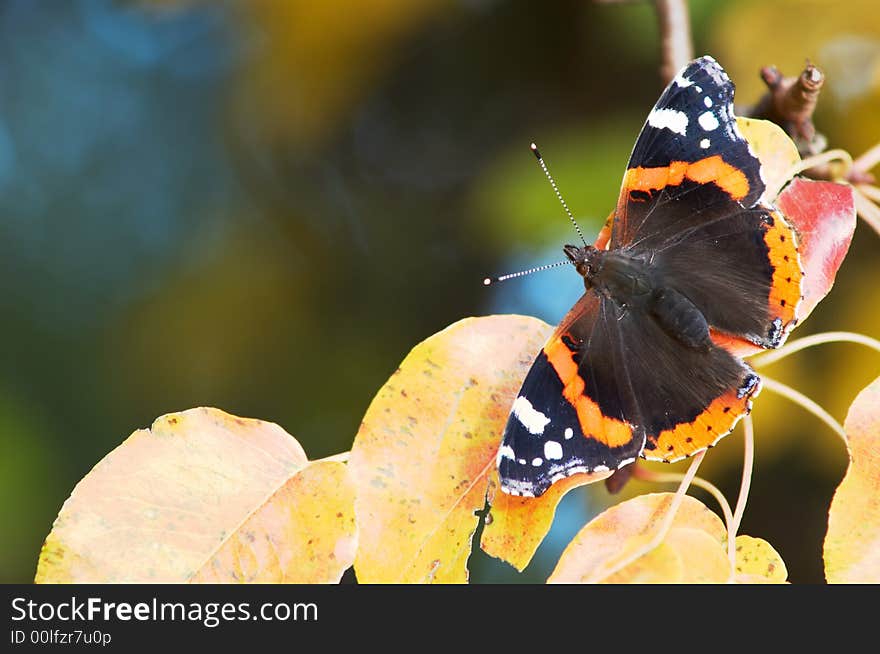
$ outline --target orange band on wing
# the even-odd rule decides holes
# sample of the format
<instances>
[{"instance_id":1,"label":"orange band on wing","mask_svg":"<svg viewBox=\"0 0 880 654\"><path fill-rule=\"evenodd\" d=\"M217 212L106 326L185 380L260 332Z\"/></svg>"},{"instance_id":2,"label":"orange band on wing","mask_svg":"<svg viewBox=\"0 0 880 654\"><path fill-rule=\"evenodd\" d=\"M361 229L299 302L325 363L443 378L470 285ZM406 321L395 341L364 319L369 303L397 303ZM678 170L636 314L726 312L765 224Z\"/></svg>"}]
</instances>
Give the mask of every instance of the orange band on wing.
<instances>
[{"instance_id":1,"label":"orange band on wing","mask_svg":"<svg viewBox=\"0 0 880 654\"><path fill-rule=\"evenodd\" d=\"M562 334L557 334L544 346L544 352L563 384L563 396L576 410L581 428L586 437L595 439L612 448L630 444L633 439L632 429L627 423L603 415L598 405L585 394L585 381L579 374L577 365L572 358L573 354L562 340Z\"/></svg>"},{"instance_id":2,"label":"orange band on wing","mask_svg":"<svg viewBox=\"0 0 880 654\"><path fill-rule=\"evenodd\" d=\"M616 213L612 211L607 218L593 245L598 249L603 250L607 249L612 234L612 230L615 214Z\"/></svg>"},{"instance_id":3,"label":"orange band on wing","mask_svg":"<svg viewBox=\"0 0 880 654\"><path fill-rule=\"evenodd\" d=\"M681 184L685 178L701 184L714 183L734 199L739 201L747 196L750 190L750 185L746 176L741 170L725 162L719 154L692 163L681 161L673 161L668 166L651 168L639 167L628 169L623 180L623 189L627 191L636 190L648 192L661 189L669 185L676 186Z\"/></svg>"},{"instance_id":4,"label":"orange band on wing","mask_svg":"<svg viewBox=\"0 0 880 654\"><path fill-rule=\"evenodd\" d=\"M655 436L648 435L647 443L642 455L645 459L653 461L674 462L712 446L732 430L738 420L750 410L750 398L757 394L759 386L741 398L737 397L737 391L733 390L715 400L699 415L691 423L682 423L673 428L661 432ZM653 449L649 447L655 445Z\"/></svg>"},{"instance_id":5,"label":"orange band on wing","mask_svg":"<svg viewBox=\"0 0 880 654\"><path fill-rule=\"evenodd\" d=\"M770 312L772 317L781 319L783 325L787 325L797 317L797 308L802 296L801 284L803 276L795 234L779 212L772 212L773 225L768 227L764 234L764 240L767 245L770 262L774 269L769 297Z\"/></svg>"}]
</instances>

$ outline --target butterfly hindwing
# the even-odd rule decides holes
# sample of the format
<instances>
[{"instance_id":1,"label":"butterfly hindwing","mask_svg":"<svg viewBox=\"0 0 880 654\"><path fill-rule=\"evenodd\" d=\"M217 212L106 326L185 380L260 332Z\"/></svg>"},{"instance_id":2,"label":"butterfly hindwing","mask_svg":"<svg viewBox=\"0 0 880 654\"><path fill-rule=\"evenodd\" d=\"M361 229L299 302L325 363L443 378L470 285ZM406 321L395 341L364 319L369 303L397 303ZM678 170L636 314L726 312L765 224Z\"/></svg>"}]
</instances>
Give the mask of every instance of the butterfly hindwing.
<instances>
[{"instance_id":1,"label":"butterfly hindwing","mask_svg":"<svg viewBox=\"0 0 880 654\"><path fill-rule=\"evenodd\" d=\"M609 300L589 291L575 306L576 317L564 320L542 349L527 376L509 418L498 457L502 488L509 494L539 496L557 479L576 473L613 470L631 462L641 454L664 461L675 461L715 444L751 408L750 398L758 391L759 379L747 365L716 345L706 350L693 349L668 333L642 310L624 310Z\"/></svg>"},{"instance_id":2,"label":"butterfly hindwing","mask_svg":"<svg viewBox=\"0 0 880 654\"><path fill-rule=\"evenodd\" d=\"M587 293L579 300L541 350L527 375L509 416L498 455L498 465L503 491L513 495L540 496L554 481L576 473L614 470L638 458L644 445L644 432L625 419L631 402L628 390L614 383L614 356L601 321L602 301L595 293Z\"/></svg>"}]
</instances>

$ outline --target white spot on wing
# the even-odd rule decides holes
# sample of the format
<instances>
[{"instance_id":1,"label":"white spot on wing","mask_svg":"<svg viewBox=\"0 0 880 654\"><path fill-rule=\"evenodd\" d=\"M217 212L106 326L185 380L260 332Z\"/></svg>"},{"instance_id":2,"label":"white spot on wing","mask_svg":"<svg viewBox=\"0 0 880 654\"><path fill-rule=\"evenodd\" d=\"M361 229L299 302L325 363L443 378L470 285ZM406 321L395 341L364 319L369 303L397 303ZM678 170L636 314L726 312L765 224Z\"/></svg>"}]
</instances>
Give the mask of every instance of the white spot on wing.
<instances>
[{"instance_id":1,"label":"white spot on wing","mask_svg":"<svg viewBox=\"0 0 880 654\"><path fill-rule=\"evenodd\" d=\"M663 108L659 109L655 108L650 112L647 122L653 127L660 129L665 128L682 135L686 134L688 123L688 116L683 112L667 108Z\"/></svg>"},{"instance_id":2,"label":"white spot on wing","mask_svg":"<svg viewBox=\"0 0 880 654\"><path fill-rule=\"evenodd\" d=\"M563 458L563 450L561 444L555 441L547 441L544 446L544 451L545 457L549 460L558 460Z\"/></svg>"},{"instance_id":3,"label":"white spot on wing","mask_svg":"<svg viewBox=\"0 0 880 654\"><path fill-rule=\"evenodd\" d=\"M512 448L508 445L504 445L499 449L498 456L498 460L505 458L513 460L515 459L515 454Z\"/></svg>"},{"instance_id":4,"label":"white spot on wing","mask_svg":"<svg viewBox=\"0 0 880 654\"><path fill-rule=\"evenodd\" d=\"M711 131L717 128L719 125L718 119L716 117L711 111L707 111L699 115L698 121L701 127L706 131Z\"/></svg>"},{"instance_id":5,"label":"white spot on wing","mask_svg":"<svg viewBox=\"0 0 880 654\"><path fill-rule=\"evenodd\" d=\"M533 467L538 467L542 465L543 461L540 457L537 457L533 459L531 463Z\"/></svg>"},{"instance_id":6,"label":"white spot on wing","mask_svg":"<svg viewBox=\"0 0 880 654\"><path fill-rule=\"evenodd\" d=\"M522 481L513 479L503 480L501 486L503 491L510 495L519 496L534 497L534 485L526 481Z\"/></svg>"},{"instance_id":7,"label":"white spot on wing","mask_svg":"<svg viewBox=\"0 0 880 654\"><path fill-rule=\"evenodd\" d=\"M524 396L518 396L515 401L512 408L512 413L529 432L529 433L537 435L543 434L545 426L550 423L550 419L542 413L533 408L532 404Z\"/></svg>"},{"instance_id":8,"label":"white spot on wing","mask_svg":"<svg viewBox=\"0 0 880 654\"><path fill-rule=\"evenodd\" d=\"M707 108L711 108L713 105L712 99L708 96L704 96L704 103Z\"/></svg>"},{"instance_id":9,"label":"white spot on wing","mask_svg":"<svg viewBox=\"0 0 880 654\"><path fill-rule=\"evenodd\" d=\"M678 72L674 78L674 81L677 86L683 88L690 86L694 83L687 78L683 77L684 68Z\"/></svg>"},{"instance_id":10,"label":"white spot on wing","mask_svg":"<svg viewBox=\"0 0 880 654\"><path fill-rule=\"evenodd\" d=\"M569 427L565 429L564 436L565 439L571 439L573 436L573 429Z\"/></svg>"},{"instance_id":11,"label":"white spot on wing","mask_svg":"<svg viewBox=\"0 0 880 654\"><path fill-rule=\"evenodd\" d=\"M705 138L700 141L700 146L702 149L706 149L710 147L710 140L706 138Z\"/></svg>"}]
</instances>

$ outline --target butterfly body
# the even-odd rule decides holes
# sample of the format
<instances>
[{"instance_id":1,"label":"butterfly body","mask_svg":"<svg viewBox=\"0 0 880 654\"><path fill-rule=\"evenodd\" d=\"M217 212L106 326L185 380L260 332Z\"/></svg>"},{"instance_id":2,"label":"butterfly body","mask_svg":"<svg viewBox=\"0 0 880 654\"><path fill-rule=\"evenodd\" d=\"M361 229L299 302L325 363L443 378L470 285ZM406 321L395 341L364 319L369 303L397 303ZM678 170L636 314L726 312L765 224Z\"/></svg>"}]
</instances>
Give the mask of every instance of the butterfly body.
<instances>
[{"instance_id":1,"label":"butterfly body","mask_svg":"<svg viewBox=\"0 0 880 654\"><path fill-rule=\"evenodd\" d=\"M655 319L668 333L690 347L705 349L711 344L708 322L698 308L683 294L665 284L661 273L653 266L651 254L613 250L600 250L592 246L579 247L566 244L564 251L584 279L586 291L593 291L605 297L626 311L642 311L645 319Z\"/></svg>"},{"instance_id":2,"label":"butterfly body","mask_svg":"<svg viewBox=\"0 0 880 654\"><path fill-rule=\"evenodd\" d=\"M563 250L584 281L585 292L539 352L512 407L497 459L502 490L513 495L539 496L556 481L573 474L614 470L641 458L672 462L712 446L747 413L760 388L759 376L716 335L736 338L764 347L779 347L796 321L802 281L796 234L778 211L764 201L760 163L739 131L732 113L733 84L715 60L704 56L685 67L661 95L639 135L625 174L607 248L566 245Z\"/></svg>"}]
</instances>

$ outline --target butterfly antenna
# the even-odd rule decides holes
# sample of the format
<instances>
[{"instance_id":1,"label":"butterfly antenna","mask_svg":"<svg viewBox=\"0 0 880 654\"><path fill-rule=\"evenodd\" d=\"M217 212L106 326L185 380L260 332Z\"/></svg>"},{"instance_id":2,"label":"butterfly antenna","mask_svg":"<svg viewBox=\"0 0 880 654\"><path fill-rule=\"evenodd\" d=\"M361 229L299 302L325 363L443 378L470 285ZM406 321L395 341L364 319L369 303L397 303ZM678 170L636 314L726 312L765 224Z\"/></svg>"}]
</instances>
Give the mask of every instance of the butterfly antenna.
<instances>
[{"instance_id":1,"label":"butterfly antenna","mask_svg":"<svg viewBox=\"0 0 880 654\"><path fill-rule=\"evenodd\" d=\"M531 143L530 148L537 159L539 164L550 183L558 199L569 218L575 229L585 246L587 245L585 238L579 226L573 216L562 196L539 151L535 143Z\"/></svg>"},{"instance_id":2,"label":"butterfly antenna","mask_svg":"<svg viewBox=\"0 0 880 654\"><path fill-rule=\"evenodd\" d=\"M565 260L554 263L541 266L518 272L507 274L493 278L485 278L482 283L487 286L493 283L501 282L513 278L519 277L557 267L571 263L569 260Z\"/></svg>"}]
</instances>

